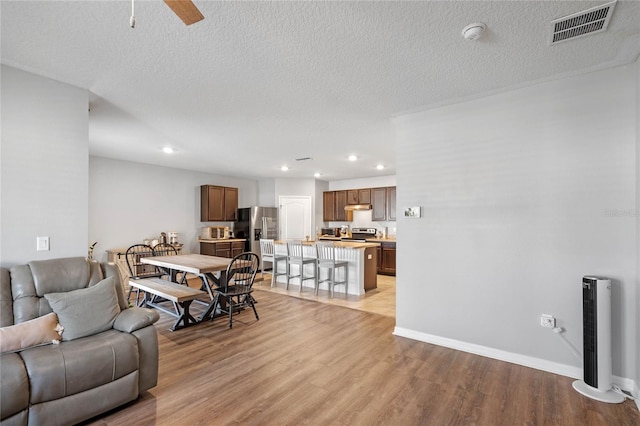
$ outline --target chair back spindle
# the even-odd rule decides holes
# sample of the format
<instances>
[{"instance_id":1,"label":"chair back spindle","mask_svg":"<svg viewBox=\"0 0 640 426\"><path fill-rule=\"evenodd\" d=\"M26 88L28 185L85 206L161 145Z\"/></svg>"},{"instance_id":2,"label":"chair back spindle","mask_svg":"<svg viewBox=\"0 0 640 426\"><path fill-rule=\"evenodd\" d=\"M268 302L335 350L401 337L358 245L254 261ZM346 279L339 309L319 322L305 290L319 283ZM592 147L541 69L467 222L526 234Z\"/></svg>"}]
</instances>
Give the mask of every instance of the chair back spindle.
<instances>
[{"instance_id":1,"label":"chair back spindle","mask_svg":"<svg viewBox=\"0 0 640 426\"><path fill-rule=\"evenodd\" d=\"M305 280L314 280L314 284L315 294L318 295L318 285L317 262L316 257L305 255L303 242L299 240L287 241L288 264L287 281L287 289L292 278L298 278L300 282L299 292L301 292ZM305 265L312 265L313 274L305 273ZM291 265L297 265L298 273L294 274L291 270Z\"/></svg>"},{"instance_id":2,"label":"chair back spindle","mask_svg":"<svg viewBox=\"0 0 640 426\"><path fill-rule=\"evenodd\" d=\"M144 244L137 244L129 247L125 254L126 263L130 273L131 278L136 279L154 277L158 277L164 274L159 269L153 265L146 264L141 262L140 259L147 257L154 257L154 252L151 246Z\"/></svg>"},{"instance_id":3,"label":"chair back spindle","mask_svg":"<svg viewBox=\"0 0 640 426\"><path fill-rule=\"evenodd\" d=\"M274 239L260 239L261 255L261 277L264 277L265 262L271 263L272 267L271 287L275 287L277 276L283 275L287 275L288 265L288 260L287 255L280 254L276 254L275 243ZM285 272L278 272L278 262L285 262Z\"/></svg>"},{"instance_id":4,"label":"chair back spindle","mask_svg":"<svg viewBox=\"0 0 640 426\"><path fill-rule=\"evenodd\" d=\"M212 290L216 294L212 308L205 313L204 318L211 314L211 320L213 320L218 309L222 312L227 312L229 316L229 328L233 327L233 316L234 312L239 312L246 307L252 307L257 321L259 318L255 306L255 300L252 295L252 288L259 265L259 259L257 254L250 252L244 252L234 257L226 269L226 280L223 286Z\"/></svg>"}]
</instances>

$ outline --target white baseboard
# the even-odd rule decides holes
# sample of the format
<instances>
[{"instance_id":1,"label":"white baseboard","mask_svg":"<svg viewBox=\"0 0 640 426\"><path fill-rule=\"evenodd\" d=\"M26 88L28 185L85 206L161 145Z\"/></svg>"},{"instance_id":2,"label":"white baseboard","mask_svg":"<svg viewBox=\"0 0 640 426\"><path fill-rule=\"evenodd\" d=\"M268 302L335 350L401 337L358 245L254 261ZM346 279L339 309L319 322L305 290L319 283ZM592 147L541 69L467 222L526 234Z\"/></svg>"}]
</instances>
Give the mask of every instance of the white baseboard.
<instances>
[{"instance_id":1,"label":"white baseboard","mask_svg":"<svg viewBox=\"0 0 640 426\"><path fill-rule=\"evenodd\" d=\"M577 379L582 379L582 368L577 367L519 354L484 346L415 331L399 327L395 327L393 334L399 336L466 352L536 369ZM631 392L637 398L640 392L637 383L631 379L613 376L612 381L623 389ZM640 410L640 400L636 399L636 403Z\"/></svg>"}]
</instances>

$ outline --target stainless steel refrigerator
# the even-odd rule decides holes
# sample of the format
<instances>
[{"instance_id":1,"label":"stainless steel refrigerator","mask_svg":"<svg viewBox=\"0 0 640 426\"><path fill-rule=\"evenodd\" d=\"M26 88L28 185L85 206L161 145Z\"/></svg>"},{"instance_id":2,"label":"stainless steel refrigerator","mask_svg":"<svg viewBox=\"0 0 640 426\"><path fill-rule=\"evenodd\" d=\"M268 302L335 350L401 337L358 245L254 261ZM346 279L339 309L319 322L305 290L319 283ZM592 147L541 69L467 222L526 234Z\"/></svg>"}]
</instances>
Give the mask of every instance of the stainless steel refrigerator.
<instances>
[{"instance_id":1,"label":"stainless steel refrigerator","mask_svg":"<svg viewBox=\"0 0 640 426\"><path fill-rule=\"evenodd\" d=\"M234 238L246 238L245 247L245 251L250 251L256 253L260 258L260 266L262 263L260 245L260 239L278 239L278 209L274 207L259 207L242 208L238 209L238 218L234 225Z\"/></svg>"}]
</instances>

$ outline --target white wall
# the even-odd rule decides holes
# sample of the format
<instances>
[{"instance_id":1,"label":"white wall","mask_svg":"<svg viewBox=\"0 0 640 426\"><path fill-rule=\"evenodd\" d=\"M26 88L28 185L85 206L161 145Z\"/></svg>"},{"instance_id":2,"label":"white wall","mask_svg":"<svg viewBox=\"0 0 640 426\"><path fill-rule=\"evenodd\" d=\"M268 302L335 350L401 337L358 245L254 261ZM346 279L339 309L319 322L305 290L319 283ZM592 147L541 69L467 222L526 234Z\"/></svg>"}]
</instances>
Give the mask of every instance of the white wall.
<instances>
[{"instance_id":1,"label":"white wall","mask_svg":"<svg viewBox=\"0 0 640 426\"><path fill-rule=\"evenodd\" d=\"M258 197L257 206L266 207L277 207L277 197L275 193L276 189L275 188L276 183L275 179L261 179L258 184Z\"/></svg>"},{"instance_id":2,"label":"white wall","mask_svg":"<svg viewBox=\"0 0 640 426\"><path fill-rule=\"evenodd\" d=\"M256 181L163 167L91 156L89 163L89 237L92 242L97 241L94 254L96 259L107 261L105 250L125 248L133 244L140 243L146 238L157 238L161 232L179 232L179 242L184 244L184 253L199 253L197 238L200 234L201 227L206 225L233 226L233 222L208 222L204 223L200 221L200 185L209 184L237 187L239 195L239 207L256 206L258 182Z\"/></svg>"},{"instance_id":3,"label":"white wall","mask_svg":"<svg viewBox=\"0 0 640 426\"><path fill-rule=\"evenodd\" d=\"M366 178L338 180L329 182L329 191L346 190L350 189L369 188L396 186L397 179L395 175L390 175L384 176Z\"/></svg>"},{"instance_id":4,"label":"white wall","mask_svg":"<svg viewBox=\"0 0 640 426\"><path fill-rule=\"evenodd\" d=\"M277 205L277 201L280 196L313 196L315 193L315 179L275 179L275 184L276 205Z\"/></svg>"},{"instance_id":5,"label":"white wall","mask_svg":"<svg viewBox=\"0 0 640 426\"><path fill-rule=\"evenodd\" d=\"M555 315L567 338L581 349L582 343L581 278L590 273L613 279L613 374L628 379L637 377L638 349L637 219L633 213L637 205L637 131L636 96L637 72L632 65L539 85L397 118L397 167L398 205L423 205L423 219L398 220L398 236L404 243L398 247L397 304L397 333L518 362L581 377L581 364L552 332L539 326L539 316L544 313Z\"/></svg>"},{"instance_id":6,"label":"white wall","mask_svg":"<svg viewBox=\"0 0 640 426\"><path fill-rule=\"evenodd\" d=\"M636 220L636 292L637 296L635 324L640 324L640 58L635 62L636 84L636 161L636 208L635 212ZM636 373L635 378L636 382L635 389L635 394L636 398L640 397L640 326L636 326ZM636 400L639 409L640 407L640 400Z\"/></svg>"},{"instance_id":7,"label":"white wall","mask_svg":"<svg viewBox=\"0 0 640 426\"><path fill-rule=\"evenodd\" d=\"M0 175L0 266L7 267L35 260L73 256L87 256L88 244L88 92L84 90L9 67L1 66L1 116ZM50 236L50 251L36 251L36 236Z\"/></svg>"}]
</instances>

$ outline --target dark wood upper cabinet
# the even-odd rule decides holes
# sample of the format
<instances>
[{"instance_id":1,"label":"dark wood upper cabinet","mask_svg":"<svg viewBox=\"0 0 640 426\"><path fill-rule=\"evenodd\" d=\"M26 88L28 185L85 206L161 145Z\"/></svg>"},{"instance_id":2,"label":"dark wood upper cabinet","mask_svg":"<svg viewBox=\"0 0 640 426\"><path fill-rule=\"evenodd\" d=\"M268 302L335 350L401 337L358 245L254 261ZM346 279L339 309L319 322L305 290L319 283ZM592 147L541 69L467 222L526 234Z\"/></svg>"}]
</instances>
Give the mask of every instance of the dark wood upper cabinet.
<instances>
[{"instance_id":1,"label":"dark wood upper cabinet","mask_svg":"<svg viewBox=\"0 0 640 426\"><path fill-rule=\"evenodd\" d=\"M363 204L372 204L372 221L385 221L396 220L396 202L395 187L383 187L379 188L366 188L349 190L329 191L323 192L323 222L340 221L353 221L353 210L345 211L345 206Z\"/></svg>"},{"instance_id":2,"label":"dark wood upper cabinet","mask_svg":"<svg viewBox=\"0 0 640 426\"><path fill-rule=\"evenodd\" d=\"M359 204L358 197L358 190L348 190L347 193L347 204L350 205L354 205Z\"/></svg>"},{"instance_id":3,"label":"dark wood upper cabinet","mask_svg":"<svg viewBox=\"0 0 640 426\"><path fill-rule=\"evenodd\" d=\"M225 221L233 221L237 220L238 200L238 188L225 187Z\"/></svg>"},{"instance_id":4,"label":"dark wood upper cabinet","mask_svg":"<svg viewBox=\"0 0 640 426\"><path fill-rule=\"evenodd\" d=\"M387 216L387 188L372 188L371 191L372 213L372 221L385 221Z\"/></svg>"},{"instance_id":5,"label":"dark wood upper cabinet","mask_svg":"<svg viewBox=\"0 0 640 426\"><path fill-rule=\"evenodd\" d=\"M341 191L335 191L335 210L334 221L347 221L347 213L344 208L347 204L347 190Z\"/></svg>"},{"instance_id":6,"label":"dark wood upper cabinet","mask_svg":"<svg viewBox=\"0 0 640 426\"><path fill-rule=\"evenodd\" d=\"M353 211L345 211L344 207L347 205L347 190L341 191L327 191L323 192L323 222L342 221L353 221Z\"/></svg>"},{"instance_id":7,"label":"dark wood upper cabinet","mask_svg":"<svg viewBox=\"0 0 640 426\"><path fill-rule=\"evenodd\" d=\"M331 191L323 192L323 221L327 222L335 220L335 192Z\"/></svg>"},{"instance_id":8,"label":"dark wood upper cabinet","mask_svg":"<svg viewBox=\"0 0 640 426\"><path fill-rule=\"evenodd\" d=\"M396 221L396 187L391 187L375 188L371 189L372 219L372 221Z\"/></svg>"},{"instance_id":9,"label":"dark wood upper cabinet","mask_svg":"<svg viewBox=\"0 0 640 426\"><path fill-rule=\"evenodd\" d=\"M224 221L224 187L209 185L203 185L201 188L201 221L205 222L210 221Z\"/></svg>"},{"instance_id":10,"label":"dark wood upper cabinet","mask_svg":"<svg viewBox=\"0 0 640 426\"><path fill-rule=\"evenodd\" d=\"M387 220L392 221L396 221L396 187L387 187Z\"/></svg>"},{"instance_id":11,"label":"dark wood upper cabinet","mask_svg":"<svg viewBox=\"0 0 640 426\"><path fill-rule=\"evenodd\" d=\"M347 204L350 205L367 204L371 204L371 189L368 188L364 189L359 189L347 190Z\"/></svg>"},{"instance_id":12,"label":"dark wood upper cabinet","mask_svg":"<svg viewBox=\"0 0 640 426\"><path fill-rule=\"evenodd\" d=\"M238 189L213 185L201 185L201 222L222 221L232 221L236 220L238 204Z\"/></svg>"},{"instance_id":13,"label":"dark wood upper cabinet","mask_svg":"<svg viewBox=\"0 0 640 426\"><path fill-rule=\"evenodd\" d=\"M358 204L371 204L371 189L366 188L368 189L359 189L358 192Z\"/></svg>"}]
</instances>

